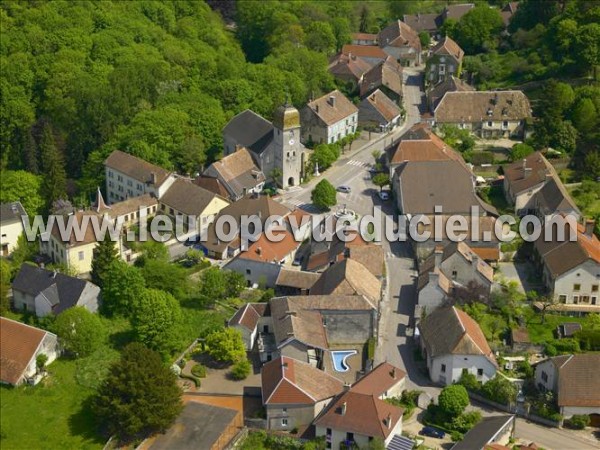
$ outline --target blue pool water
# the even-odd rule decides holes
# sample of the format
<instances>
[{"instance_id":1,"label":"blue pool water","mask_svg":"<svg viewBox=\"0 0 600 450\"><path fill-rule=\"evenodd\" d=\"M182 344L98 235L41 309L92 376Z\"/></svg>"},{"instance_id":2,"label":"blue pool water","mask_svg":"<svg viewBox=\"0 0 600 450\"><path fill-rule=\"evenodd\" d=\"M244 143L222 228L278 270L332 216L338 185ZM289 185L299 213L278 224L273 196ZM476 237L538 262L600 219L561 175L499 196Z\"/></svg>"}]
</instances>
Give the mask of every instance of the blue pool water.
<instances>
[{"instance_id":1,"label":"blue pool water","mask_svg":"<svg viewBox=\"0 0 600 450\"><path fill-rule=\"evenodd\" d=\"M338 372L345 372L349 371L349 367L346 362L347 358L355 354L357 354L357 350L348 350L344 351L332 351L331 354L333 362L334 370Z\"/></svg>"}]
</instances>

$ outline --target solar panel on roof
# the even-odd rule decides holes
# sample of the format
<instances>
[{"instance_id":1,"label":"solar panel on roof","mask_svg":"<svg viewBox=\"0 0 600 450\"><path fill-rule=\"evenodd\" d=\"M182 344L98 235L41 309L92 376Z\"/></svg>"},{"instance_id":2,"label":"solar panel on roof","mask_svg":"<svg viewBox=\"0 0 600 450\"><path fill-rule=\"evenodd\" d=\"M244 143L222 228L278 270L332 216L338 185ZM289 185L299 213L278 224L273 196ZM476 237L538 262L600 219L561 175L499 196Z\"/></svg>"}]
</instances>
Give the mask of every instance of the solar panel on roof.
<instances>
[{"instance_id":1,"label":"solar panel on roof","mask_svg":"<svg viewBox=\"0 0 600 450\"><path fill-rule=\"evenodd\" d=\"M401 435L395 435L387 446L387 450L411 450L415 443L410 439Z\"/></svg>"}]
</instances>

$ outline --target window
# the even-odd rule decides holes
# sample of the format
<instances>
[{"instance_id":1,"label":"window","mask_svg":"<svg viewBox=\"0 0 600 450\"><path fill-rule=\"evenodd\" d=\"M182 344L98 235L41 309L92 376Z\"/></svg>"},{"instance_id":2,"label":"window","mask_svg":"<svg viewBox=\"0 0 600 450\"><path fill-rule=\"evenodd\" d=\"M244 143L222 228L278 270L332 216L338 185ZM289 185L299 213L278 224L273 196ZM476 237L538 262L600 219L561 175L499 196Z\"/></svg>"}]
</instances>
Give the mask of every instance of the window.
<instances>
[{"instance_id":1,"label":"window","mask_svg":"<svg viewBox=\"0 0 600 450\"><path fill-rule=\"evenodd\" d=\"M249 275L251 274L251 270L250 269L246 269L246 274Z\"/></svg>"},{"instance_id":2,"label":"window","mask_svg":"<svg viewBox=\"0 0 600 450\"><path fill-rule=\"evenodd\" d=\"M566 295L559 295L558 299L559 301L559 303L566 303L567 297Z\"/></svg>"},{"instance_id":3,"label":"window","mask_svg":"<svg viewBox=\"0 0 600 450\"><path fill-rule=\"evenodd\" d=\"M593 305L597 305L598 303L597 298L598 300L597 296L592 296L591 299L591 304Z\"/></svg>"},{"instance_id":4,"label":"window","mask_svg":"<svg viewBox=\"0 0 600 450\"><path fill-rule=\"evenodd\" d=\"M282 412L285 413L287 413L287 409L285 406L283 409L282 407Z\"/></svg>"},{"instance_id":5,"label":"window","mask_svg":"<svg viewBox=\"0 0 600 450\"><path fill-rule=\"evenodd\" d=\"M441 366L441 372L444 373L446 372L446 366L447 365L443 364Z\"/></svg>"},{"instance_id":6,"label":"window","mask_svg":"<svg viewBox=\"0 0 600 450\"><path fill-rule=\"evenodd\" d=\"M544 371L542 371L541 377L544 382L548 382L548 376L546 372Z\"/></svg>"},{"instance_id":7,"label":"window","mask_svg":"<svg viewBox=\"0 0 600 450\"><path fill-rule=\"evenodd\" d=\"M142 189L142 185L139 183L137 183L137 189L141 191Z\"/></svg>"},{"instance_id":8,"label":"window","mask_svg":"<svg viewBox=\"0 0 600 450\"><path fill-rule=\"evenodd\" d=\"M78 253L78 257L79 261L82 261L84 258L84 253L83 251L79 251Z\"/></svg>"},{"instance_id":9,"label":"window","mask_svg":"<svg viewBox=\"0 0 600 450\"><path fill-rule=\"evenodd\" d=\"M118 175L117 178L117 180L121 182L123 181L123 177L120 175Z\"/></svg>"},{"instance_id":10,"label":"window","mask_svg":"<svg viewBox=\"0 0 600 450\"><path fill-rule=\"evenodd\" d=\"M440 64L439 71L439 73L443 75L444 74L446 73L446 65L444 64Z\"/></svg>"},{"instance_id":11,"label":"window","mask_svg":"<svg viewBox=\"0 0 600 450\"><path fill-rule=\"evenodd\" d=\"M452 272L452 278L455 279L457 278L457 272L458 271L454 270Z\"/></svg>"},{"instance_id":12,"label":"window","mask_svg":"<svg viewBox=\"0 0 600 450\"><path fill-rule=\"evenodd\" d=\"M347 432L346 435L346 440L349 441L354 441L354 433L350 432Z\"/></svg>"},{"instance_id":13,"label":"window","mask_svg":"<svg viewBox=\"0 0 600 450\"><path fill-rule=\"evenodd\" d=\"M109 178L113 178L114 175L112 171L109 170L108 172L108 176Z\"/></svg>"},{"instance_id":14,"label":"window","mask_svg":"<svg viewBox=\"0 0 600 450\"><path fill-rule=\"evenodd\" d=\"M574 304L578 304L579 302L579 295L574 295L573 298L573 302Z\"/></svg>"},{"instance_id":15,"label":"window","mask_svg":"<svg viewBox=\"0 0 600 450\"><path fill-rule=\"evenodd\" d=\"M174 209L173 208L169 208L170 214L173 215L174 213Z\"/></svg>"},{"instance_id":16,"label":"window","mask_svg":"<svg viewBox=\"0 0 600 450\"><path fill-rule=\"evenodd\" d=\"M598 292L599 288L599 286L597 285L592 285L591 290L591 292Z\"/></svg>"},{"instance_id":17,"label":"window","mask_svg":"<svg viewBox=\"0 0 600 450\"><path fill-rule=\"evenodd\" d=\"M131 180L127 180L127 185L129 186L133 186L133 181Z\"/></svg>"},{"instance_id":18,"label":"window","mask_svg":"<svg viewBox=\"0 0 600 450\"><path fill-rule=\"evenodd\" d=\"M288 419L286 418L282 418L281 423L282 426L287 427L288 425Z\"/></svg>"},{"instance_id":19,"label":"window","mask_svg":"<svg viewBox=\"0 0 600 450\"><path fill-rule=\"evenodd\" d=\"M508 121L503 121L503 126L504 128L508 128Z\"/></svg>"},{"instance_id":20,"label":"window","mask_svg":"<svg viewBox=\"0 0 600 450\"><path fill-rule=\"evenodd\" d=\"M477 376L479 377L483 376L483 369L477 369Z\"/></svg>"},{"instance_id":21,"label":"window","mask_svg":"<svg viewBox=\"0 0 600 450\"><path fill-rule=\"evenodd\" d=\"M573 285L573 290L576 291L580 291L581 287L581 284L577 283Z\"/></svg>"},{"instance_id":22,"label":"window","mask_svg":"<svg viewBox=\"0 0 600 450\"><path fill-rule=\"evenodd\" d=\"M487 124L490 128L493 124L493 122L492 121L488 121Z\"/></svg>"},{"instance_id":23,"label":"window","mask_svg":"<svg viewBox=\"0 0 600 450\"><path fill-rule=\"evenodd\" d=\"M587 303L585 304L589 303L590 298L589 297L588 295L582 295L580 298L580 302L583 303Z\"/></svg>"}]
</instances>

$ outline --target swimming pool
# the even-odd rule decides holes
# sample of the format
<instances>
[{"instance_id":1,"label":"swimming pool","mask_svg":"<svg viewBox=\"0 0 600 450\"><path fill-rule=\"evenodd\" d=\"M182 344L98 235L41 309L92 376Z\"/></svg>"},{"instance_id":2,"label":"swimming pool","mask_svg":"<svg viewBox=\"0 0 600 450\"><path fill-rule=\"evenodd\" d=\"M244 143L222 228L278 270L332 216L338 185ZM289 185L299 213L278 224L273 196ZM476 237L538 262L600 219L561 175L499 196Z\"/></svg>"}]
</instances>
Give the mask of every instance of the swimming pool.
<instances>
[{"instance_id":1,"label":"swimming pool","mask_svg":"<svg viewBox=\"0 0 600 450\"><path fill-rule=\"evenodd\" d=\"M331 353L333 364L334 370L338 372L346 372L350 369L346 361L351 356L357 354L357 350L347 350L343 351L332 351Z\"/></svg>"}]
</instances>

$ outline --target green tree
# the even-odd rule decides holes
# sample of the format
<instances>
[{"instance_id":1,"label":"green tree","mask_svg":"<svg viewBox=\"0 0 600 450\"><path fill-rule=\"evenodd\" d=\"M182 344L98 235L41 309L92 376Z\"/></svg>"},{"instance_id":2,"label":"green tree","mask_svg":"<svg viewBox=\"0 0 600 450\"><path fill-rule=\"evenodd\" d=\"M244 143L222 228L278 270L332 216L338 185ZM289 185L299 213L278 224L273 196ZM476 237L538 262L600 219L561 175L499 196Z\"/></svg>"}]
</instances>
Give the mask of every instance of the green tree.
<instances>
[{"instance_id":1,"label":"green tree","mask_svg":"<svg viewBox=\"0 0 600 450\"><path fill-rule=\"evenodd\" d=\"M0 316L5 316L10 309L10 301L8 296L8 292L11 286L11 267L7 260L4 259L0 259Z\"/></svg>"},{"instance_id":2,"label":"green tree","mask_svg":"<svg viewBox=\"0 0 600 450\"><path fill-rule=\"evenodd\" d=\"M160 355L138 343L131 343L123 350L120 360L112 365L93 402L93 412L108 435L115 436L122 442L142 439L156 432L165 432L182 411L181 390L178 386L175 374L163 364Z\"/></svg>"},{"instance_id":3,"label":"green tree","mask_svg":"<svg viewBox=\"0 0 600 450\"><path fill-rule=\"evenodd\" d=\"M503 404L507 404L515 402L517 397L518 389L515 383L511 382L501 375L497 374L494 378L485 383L482 388L482 391L486 397L493 401Z\"/></svg>"},{"instance_id":4,"label":"green tree","mask_svg":"<svg viewBox=\"0 0 600 450\"><path fill-rule=\"evenodd\" d=\"M368 4L363 4L360 12L359 25L359 31L362 33L370 33L374 31L373 28L374 23L372 13L370 8Z\"/></svg>"},{"instance_id":5,"label":"green tree","mask_svg":"<svg viewBox=\"0 0 600 450\"><path fill-rule=\"evenodd\" d=\"M64 311L57 316L52 326L52 330L56 333L60 340L63 348L68 352L78 357L88 356L101 346L106 337L106 331L104 325L98 316L92 313L83 307L73 307Z\"/></svg>"},{"instance_id":6,"label":"green tree","mask_svg":"<svg viewBox=\"0 0 600 450\"><path fill-rule=\"evenodd\" d=\"M314 149L311 155L310 160L313 166L318 165L320 171L326 170L328 168L335 162L339 155L338 154L333 146L328 144L318 144Z\"/></svg>"},{"instance_id":7,"label":"green tree","mask_svg":"<svg viewBox=\"0 0 600 450\"><path fill-rule=\"evenodd\" d=\"M327 180L323 179L314 188L311 193L311 200L314 205L321 209L328 210L337 203L337 195L335 187Z\"/></svg>"},{"instance_id":8,"label":"green tree","mask_svg":"<svg viewBox=\"0 0 600 450\"><path fill-rule=\"evenodd\" d=\"M164 243L151 240L149 240L142 243L140 249L141 255L136 261L136 265L143 266L147 261L152 260L169 261L169 252L167 247Z\"/></svg>"},{"instance_id":9,"label":"green tree","mask_svg":"<svg viewBox=\"0 0 600 450\"><path fill-rule=\"evenodd\" d=\"M233 271L225 271L224 274L226 289L225 296L229 298L234 297L238 297L242 291L246 288L246 280L243 274Z\"/></svg>"},{"instance_id":10,"label":"green tree","mask_svg":"<svg viewBox=\"0 0 600 450\"><path fill-rule=\"evenodd\" d=\"M419 34L419 38L421 45L422 49L426 49L429 47L431 40L429 33L425 31L421 31Z\"/></svg>"},{"instance_id":11,"label":"green tree","mask_svg":"<svg viewBox=\"0 0 600 450\"><path fill-rule=\"evenodd\" d=\"M306 29L305 43L308 48L315 51L329 55L334 53L336 48L336 37L330 24L326 22L317 21L310 23Z\"/></svg>"},{"instance_id":12,"label":"green tree","mask_svg":"<svg viewBox=\"0 0 600 450\"><path fill-rule=\"evenodd\" d=\"M464 386L467 390L471 391L476 392L481 388L481 382L478 381L476 376L469 372L463 372L457 384Z\"/></svg>"},{"instance_id":13,"label":"green tree","mask_svg":"<svg viewBox=\"0 0 600 450\"><path fill-rule=\"evenodd\" d=\"M377 173L373 178L373 183L380 188L380 191L386 186L390 184L390 179L388 174L384 173Z\"/></svg>"},{"instance_id":14,"label":"green tree","mask_svg":"<svg viewBox=\"0 0 600 450\"><path fill-rule=\"evenodd\" d=\"M236 380L242 380L247 378L250 373L252 366L250 362L246 357L233 365L231 372L232 377Z\"/></svg>"},{"instance_id":15,"label":"green tree","mask_svg":"<svg viewBox=\"0 0 600 450\"><path fill-rule=\"evenodd\" d=\"M65 164L63 156L61 152L56 146L53 132L49 124L45 124L41 136L39 145L43 171L44 175L42 185L43 192L46 200L46 205L49 209L53 201L66 197L66 179Z\"/></svg>"},{"instance_id":16,"label":"green tree","mask_svg":"<svg viewBox=\"0 0 600 450\"><path fill-rule=\"evenodd\" d=\"M112 264L119 259L118 252L116 245L112 240L108 231L105 235L104 239L97 244L93 251L93 257L91 265L91 278L92 282L100 287L103 287L105 273Z\"/></svg>"},{"instance_id":17,"label":"green tree","mask_svg":"<svg viewBox=\"0 0 600 450\"><path fill-rule=\"evenodd\" d=\"M213 332L207 336L205 340L209 355L218 361L236 363L243 360L246 356L245 346L240 332L233 328L224 328L224 329Z\"/></svg>"},{"instance_id":18,"label":"green tree","mask_svg":"<svg viewBox=\"0 0 600 450\"><path fill-rule=\"evenodd\" d=\"M336 50L339 51L346 44L351 43L352 40L351 35L351 31L350 24L348 18L344 17L335 17L331 22L332 30L334 34L336 42Z\"/></svg>"},{"instance_id":19,"label":"green tree","mask_svg":"<svg viewBox=\"0 0 600 450\"><path fill-rule=\"evenodd\" d=\"M575 105L571 116L575 127L580 133L588 133L596 129L598 125L598 114L593 101L589 98L581 98Z\"/></svg>"},{"instance_id":20,"label":"green tree","mask_svg":"<svg viewBox=\"0 0 600 450\"><path fill-rule=\"evenodd\" d=\"M42 177L27 172L22 170L15 171L7 170L2 170L2 175L0 178L0 203L7 203L15 201L20 201L28 215L31 216L41 213L45 203L41 193Z\"/></svg>"},{"instance_id":21,"label":"green tree","mask_svg":"<svg viewBox=\"0 0 600 450\"><path fill-rule=\"evenodd\" d=\"M468 394L464 386L455 384L443 388L438 398L438 404L442 411L452 418L457 417L464 412L465 408L469 405L469 399Z\"/></svg>"},{"instance_id":22,"label":"green tree","mask_svg":"<svg viewBox=\"0 0 600 450\"><path fill-rule=\"evenodd\" d=\"M132 312L131 321L136 340L142 343L149 348L158 352L165 356L175 349L178 343L177 340L179 336L182 315L179 303L172 295L166 292L155 289L144 289L139 295Z\"/></svg>"},{"instance_id":23,"label":"green tree","mask_svg":"<svg viewBox=\"0 0 600 450\"><path fill-rule=\"evenodd\" d=\"M597 152L590 152L585 156L584 163L584 176L589 179L596 180L600 177L600 152L596 151Z\"/></svg>"},{"instance_id":24,"label":"green tree","mask_svg":"<svg viewBox=\"0 0 600 450\"><path fill-rule=\"evenodd\" d=\"M169 293L179 300L183 300L188 293L189 282L186 271L182 266L160 259L148 259L141 269L141 273L145 281L146 287L154 289L159 289Z\"/></svg>"},{"instance_id":25,"label":"green tree","mask_svg":"<svg viewBox=\"0 0 600 450\"><path fill-rule=\"evenodd\" d=\"M492 8L486 5L478 5L462 17L457 26L455 34L457 42L466 52L471 54L492 49L496 46L495 38L503 28L503 21L498 9Z\"/></svg>"},{"instance_id":26,"label":"green tree","mask_svg":"<svg viewBox=\"0 0 600 450\"><path fill-rule=\"evenodd\" d=\"M594 79L597 79L597 69L600 64L600 25L596 22L583 25L577 30L577 43L579 60L583 61L593 73Z\"/></svg>"},{"instance_id":27,"label":"green tree","mask_svg":"<svg viewBox=\"0 0 600 450\"><path fill-rule=\"evenodd\" d=\"M202 274L200 282L200 295L202 296L204 304L212 306L217 301L222 300L225 298L228 288L224 274L218 267L213 266L205 270Z\"/></svg>"},{"instance_id":28,"label":"green tree","mask_svg":"<svg viewBox=\"0 0 600 450\"><path fill-rule=\"evenodd\" d=\"M129 265L123 261L120 260L112 262L105 273L102 291L102 306L103 312L109 315L120 314L118 315L129 316L137 298L145 287L145 281L138 268Z\"/></svg>"},{"instance_id":29,"label":"green tree","mask_svg":"<svg viewBox=\"0 0 600 450\"><path fill-rule=\"evenodd\" d=\"M530 146L524 143L520 143L513 146L510 152L510 157L512 161L518 161L523 159L527 156L534 152L534 149Z\"/></svg>"}]
</instances>

